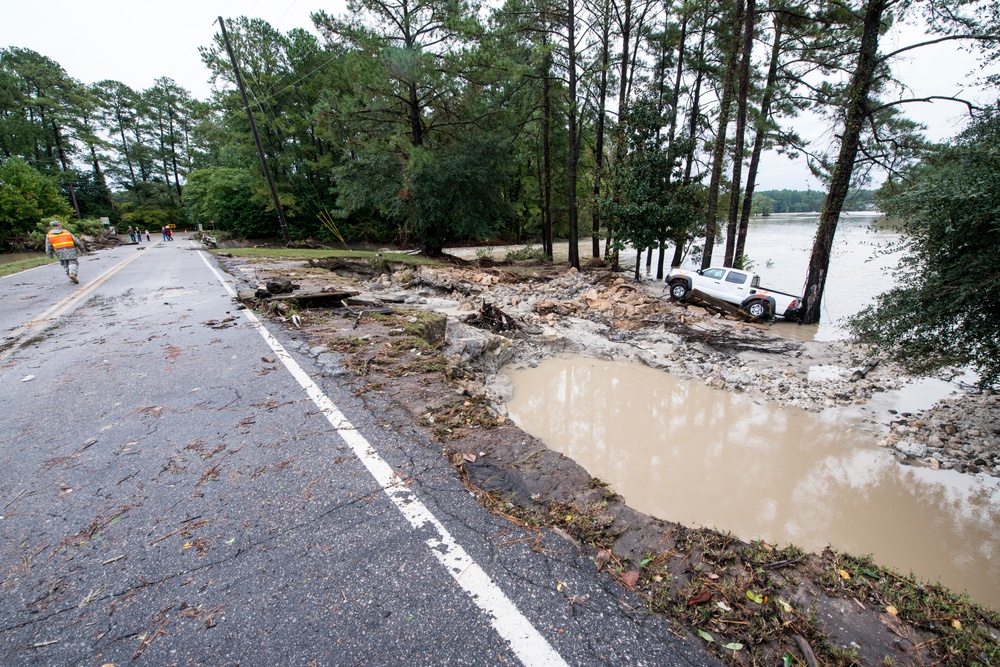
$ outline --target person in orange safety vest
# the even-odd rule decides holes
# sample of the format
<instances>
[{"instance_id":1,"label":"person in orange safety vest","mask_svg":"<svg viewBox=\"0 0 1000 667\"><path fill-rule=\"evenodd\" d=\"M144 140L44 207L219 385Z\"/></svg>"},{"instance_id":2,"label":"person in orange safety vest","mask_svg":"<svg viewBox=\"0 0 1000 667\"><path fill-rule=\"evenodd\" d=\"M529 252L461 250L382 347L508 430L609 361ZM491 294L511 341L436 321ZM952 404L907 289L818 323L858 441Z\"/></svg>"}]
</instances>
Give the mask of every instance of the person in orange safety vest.
<instances>
[{"instance_id":1,"label":"person in orange safety vest","mask_svg":"<svg viewBox=\"0 0 1000 667\"><path fill-rule=\"evenodd\" d=\"M52 230L46 235L46 253L49 257L56 256L60 262L71 282L75 284L79 282L78 277L78 269L77 252L86 253L86 248L72 233L62 228L60 221L51 221Z\"/></svg>"}]
</instances>

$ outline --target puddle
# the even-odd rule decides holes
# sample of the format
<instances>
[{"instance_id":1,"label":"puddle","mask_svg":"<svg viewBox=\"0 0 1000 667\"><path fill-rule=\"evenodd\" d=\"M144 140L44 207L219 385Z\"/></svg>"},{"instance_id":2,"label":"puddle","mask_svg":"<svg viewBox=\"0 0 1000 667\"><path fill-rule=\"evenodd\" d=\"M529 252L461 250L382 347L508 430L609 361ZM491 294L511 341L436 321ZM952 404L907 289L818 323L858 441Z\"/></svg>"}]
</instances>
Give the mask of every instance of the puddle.
<instances>
[{"instance_id":1,"label":"puddle","mask_svg":"<svg viewBox=\"0 0 1000 667\"><path fill-rule=\"evenodd\" d=\"M898 464L887 450L877 447L875 428L837 410L820 414L774 406L744 394L720 391L633 363L574 358L549 360L534 368L507 368L515 392L507 407L512 419L522 428L581 464L590 474L606 481L634 508L666 520L730 532L746 540L759 538L778 545L793 543L814 552L828 546L858 554L873 554L879 562L930 581L938 580L955 590L966 590L979 602L1000 608L1000 484L997 480Z\"/></svg>"},{"instance_id":2,"label":"puddle","mask_svg":"<svg viewBox=\"0 0 1000 667\"><path fill-rule=\"evenodd\" d=\"M862 408L862 412L870 413L882 424L893 420L896 414L913 414L930 408L940 400L957 395L959 391L955 384L936 378L919 378L890 391L877 393ZM847 379L851 377L853 370L833 365L815 365L808 369L807 378L809 382L821 382ZM845 413L854 413L852 409L844 409Z\"/></svg>"}]
</instances>

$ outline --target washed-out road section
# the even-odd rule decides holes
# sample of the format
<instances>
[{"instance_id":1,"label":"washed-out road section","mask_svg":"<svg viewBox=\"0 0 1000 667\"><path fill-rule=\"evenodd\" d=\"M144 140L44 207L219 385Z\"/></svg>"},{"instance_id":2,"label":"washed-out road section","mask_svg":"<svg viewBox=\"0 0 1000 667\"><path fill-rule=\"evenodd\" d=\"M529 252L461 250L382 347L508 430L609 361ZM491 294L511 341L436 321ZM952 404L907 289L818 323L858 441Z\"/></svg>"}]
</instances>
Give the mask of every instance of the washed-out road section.
<instances>
[{"instance_id":1,"label":"washed-out road section","mask_svg":"<svg viewBox=\"0 0 1000 667\"><path fill-rule=\"evenodd\" d=\"M336 369L315 367L293 331L263 323L233 302L232 293L242 277L225 276L197 243L179 240L127 246L83 257L80 285L72 285L51 265L0 280L0 662L6 665L563 665L714 665L698 643L679 639L665 618L645 614L641 602L607 577L573 544L550 532L541 539L485 511L463 487L442 453L389 401L374 411L338 385Z\"/></svg>"}]
</instances>

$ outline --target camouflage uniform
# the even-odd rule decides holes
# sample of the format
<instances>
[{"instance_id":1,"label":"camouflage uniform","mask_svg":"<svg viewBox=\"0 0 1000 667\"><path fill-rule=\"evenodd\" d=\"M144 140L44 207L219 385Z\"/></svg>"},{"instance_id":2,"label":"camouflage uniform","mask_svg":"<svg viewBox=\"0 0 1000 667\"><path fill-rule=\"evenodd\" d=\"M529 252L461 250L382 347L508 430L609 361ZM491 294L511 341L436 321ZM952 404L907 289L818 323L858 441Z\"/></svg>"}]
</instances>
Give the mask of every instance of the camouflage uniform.
<instances>
[{"instance_id":1,"label":"camouflage uniform","mask_svg":"<svg viewBox=\"0 0 1000 667\"><path fill-rule=\"evenodd\" d=\"M54 256L58 258L68 277L73 283L77 283L78 265L77 257L78 255L78 249L82 253L86 253L86 247L73 235L67 231L62 229L57 223L53 223L51 232L46 237L46 254L50 257ZM49 235L54 234L59 234L64 233L68 234L72 239L73 245L66 247L58 248L54 248Z\"/></svg>"}]
</instances>

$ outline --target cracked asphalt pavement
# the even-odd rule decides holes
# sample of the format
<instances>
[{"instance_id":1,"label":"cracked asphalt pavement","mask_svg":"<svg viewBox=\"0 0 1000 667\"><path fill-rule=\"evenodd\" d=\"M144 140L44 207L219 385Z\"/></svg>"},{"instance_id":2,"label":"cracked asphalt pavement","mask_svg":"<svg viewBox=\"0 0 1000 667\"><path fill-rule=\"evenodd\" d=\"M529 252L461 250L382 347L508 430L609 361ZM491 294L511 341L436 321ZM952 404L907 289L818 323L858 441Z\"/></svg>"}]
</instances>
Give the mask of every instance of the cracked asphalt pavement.
<instances>
[{"instance_id":1,"label":"cracked asphalt pavement","mask_svg":"<svg viewBox=\"0 0 1000 667\"><path fill-rule=\"evenodd\" d=\"M625 665L711 665L716 663L697 643L680 638L667 619L646 614L641 601L606 576L572 543L550 532L535 546L535 535L485 511L464 488L437 443L426 441L390 403L371 411L338 385L336 367L317 366L292 333L266 324L273 336L401 480L411 502L421 502L515 609L515 628L532 627L551 654L503 629L511 614L487 612L493 593L470 592L462 576L441 564L433 525L409 520L223 286L210 256L179 235L173 243L159 241L107 250L81 258L81 285L71 285L53 264L0 280L0 615L0 665L481 665L514 664Z\"/></svg>"}]
</instances>

